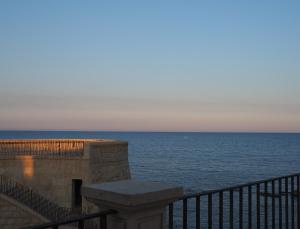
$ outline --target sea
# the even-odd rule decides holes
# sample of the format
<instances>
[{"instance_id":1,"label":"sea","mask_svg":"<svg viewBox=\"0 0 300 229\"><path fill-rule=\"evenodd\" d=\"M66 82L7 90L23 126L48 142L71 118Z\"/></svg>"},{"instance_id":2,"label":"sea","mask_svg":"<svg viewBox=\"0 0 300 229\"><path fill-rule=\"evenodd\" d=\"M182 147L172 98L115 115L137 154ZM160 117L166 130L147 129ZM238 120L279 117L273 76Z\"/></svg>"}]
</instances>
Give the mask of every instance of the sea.
<instances>
[{"instance_id":1,"label":"sea","mask_svg":"<svg viewBox=\"0 0 300 229\"><path fill-rule=\"evenodd\" d=\"M219 188L279 176L300 172L300 134L294 133L225 133L179 132L118 132L96 131L0 131L0 139L32 139L55 138L86 138L115 139L128 141L129 145L129 161L132 178L135 179L149 181L156 181L168 184L183 186L186 193L190 193Z\"/></svg>"}]
</instances>

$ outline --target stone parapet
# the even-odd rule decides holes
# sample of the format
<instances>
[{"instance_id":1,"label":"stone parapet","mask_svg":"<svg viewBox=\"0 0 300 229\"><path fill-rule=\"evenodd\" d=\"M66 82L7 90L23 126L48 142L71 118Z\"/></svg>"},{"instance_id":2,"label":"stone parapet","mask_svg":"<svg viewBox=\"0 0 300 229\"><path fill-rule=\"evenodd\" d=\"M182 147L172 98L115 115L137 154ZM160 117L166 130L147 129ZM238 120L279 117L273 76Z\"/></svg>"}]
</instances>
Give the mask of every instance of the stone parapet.
<instances>
[{"instance_id":1,"label":"stone parapet","mask_svg":"<svg viewBox=\"0 0 300 229\"><path fill-rule=\"evenodd\" d=\"M123 141L95 139L52 139L30 140L0 140L0 169L0 174L10 178L35 190L53 202L63 207L72 207L73 180L81 180L83 185L96 182L98 183L112 181L121 180L130 178L130 172L128 158L128 143ZM83 201L83 208L90 208ZM58 150L60 143L60 151ZM73 149L78 150L73 152Z\"/></svg>"},{"instance_id":2,"label":"stone parapet","mask_svg":"<svg viewBox=\"0 0 300 229\"><path fill-rule=\"evenodd\" d=\"M128 142L117 141L113 140L93 139L19 139L21 140L16 139L12 140L0 140L0 159L11 158L22 156L32 156L36 158L61 158L78 157L82 157L89 158L89 150L90 146L94 147L98 145L102 145L104 144L109 145L113 144L114 145L126 144Z\"/></svg>"},{"instance_id":3,"label":"stone parapet","mask_svg":"<svg viewBox=\"0 0 300 229\"><path fill-rule=\"evenodd\" d=\"M183 188L174 186L167 185L155 182L149 182L130 180L121 181L98 184L87 185L83 186L82 191L83 196L87 198L87 200L97 205L101 209L105 210L107 209L114 210L118 213L108 217L108 229L163 229L164 227L163 217L164 209L167 205L183 195Z\"/></svg>"}]
</instances>

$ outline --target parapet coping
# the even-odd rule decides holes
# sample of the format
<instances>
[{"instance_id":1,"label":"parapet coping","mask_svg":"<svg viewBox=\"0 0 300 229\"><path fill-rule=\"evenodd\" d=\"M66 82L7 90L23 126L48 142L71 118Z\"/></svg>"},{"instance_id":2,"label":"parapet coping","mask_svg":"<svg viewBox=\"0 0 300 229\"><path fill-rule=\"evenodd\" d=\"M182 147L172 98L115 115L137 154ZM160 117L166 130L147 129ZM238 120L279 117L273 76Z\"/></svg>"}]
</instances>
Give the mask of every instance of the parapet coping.
<instances>
[{"instance_id":1,"label":"parapet coping","mask_svg":"<svg viewBox=\"0 0 300 229\"><path fill-rule=\"evenodd\" d=\"M71 139L67 138L52 138L50 139L2 139L1 138L0 143L7 143L24 142L60 142L96 142L122 142L122 141L110 139L86 139L82 138L78 139L74 138Z\"/></svg>"},{"instance_id":2,"label":"parapet coping","mask_svg":"<svg viewBox=\"0 0 300 229\"><path fill-rule=\"evenodd\" d=\"M59 138L55 138L53 139L4 139L0 140L0 146L4 143L17 143L15 144L22 143L51 143L55 142L60 143L77 142L88 143L93 146L96 146L100 144L98 143L107 144L115 144L117 145L124 144L128 145L128 142L126 141L110 139L77 139Z\"/></svg>"},{"instance_id":3,"label":"parapet coping","mask_svg":"<svg viewBox=\"0 0 300 229\"><path fill-rule=\"evenodd\" d=\"M131 207L169 200L174 200L178 198L183 195L183 188L178 186L170 185L163 184L158 182L153 182L134 180L122 180L118 181L96 184L91 184L82 186L82 192L85 197L108 203L116 204L125 207Z\"/></svg>"},{"instance_id":4,"label":"parapet coping","mask_svg":"<svg viewBox=\"0 0 300 229\"><path fill-rule=\"evenodd\" d=\"M1 161L8 160L25 160L31 158L29 159L40 160L60 160L58 161L67 160L85 160L89 160L89 158L88 157L80 156L68 156L70 155L62 156L52 156L46 155L42 156L36 155L6 155L2 156L1 154L0 159Z\"/></svg>"}]
</instances>

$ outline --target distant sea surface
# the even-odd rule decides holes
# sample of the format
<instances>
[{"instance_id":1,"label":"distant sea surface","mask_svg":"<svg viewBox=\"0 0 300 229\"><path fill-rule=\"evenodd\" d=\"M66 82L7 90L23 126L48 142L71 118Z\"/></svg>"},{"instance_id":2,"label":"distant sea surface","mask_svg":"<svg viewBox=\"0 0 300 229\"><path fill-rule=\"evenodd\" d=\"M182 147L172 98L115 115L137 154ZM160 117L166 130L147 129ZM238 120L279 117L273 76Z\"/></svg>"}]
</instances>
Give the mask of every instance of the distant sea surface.
<instances>
[{"instance_id":1,"label":"distant sea surface","mask_svg":"<svg viewBox=\"0 0 300 229\"><path fill-rule=\"evenodd\" d=\"M132 176L135 179L158 181L170 184L181 185L185 187L186 192L193 192L223 187L240 183L244 183L260 179L300 172L300 134L268 133L200 133L144 132L97 132L75 131L0 131L0 139L23 139L46 138L97 138L125 140L129 142L129 160Z\"/></svg>"}]
</instances>

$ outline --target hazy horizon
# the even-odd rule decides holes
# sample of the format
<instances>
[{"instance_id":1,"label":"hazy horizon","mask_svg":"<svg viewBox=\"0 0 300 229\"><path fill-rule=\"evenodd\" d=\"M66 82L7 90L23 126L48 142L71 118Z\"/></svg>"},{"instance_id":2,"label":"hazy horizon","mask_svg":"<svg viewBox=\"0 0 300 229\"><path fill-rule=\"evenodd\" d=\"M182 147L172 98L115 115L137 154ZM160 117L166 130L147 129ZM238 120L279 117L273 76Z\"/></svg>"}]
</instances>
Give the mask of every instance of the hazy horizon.
<instances>
[{"instance_id":1,"label":"hazy horizon","mask_svg":"<svg viewBox=\"0 0 300 229\"><path fill-rule=\"evenodd\" d=\"M77 129L10 129L4 130L6 129L0 129L0 132L97 132L126 133L202 133L206 133L227 134L225 133L232 134L300 134L300 132L289 132L285 131L281 132L276 132L269 131L271 132L265 131L178 131L158 130L107 130L97 130L81 129L83 130Z\"/></svg>"},{"instance_id":2,"label":"hazy horizon","mask_svg":"<svg viewBox=\"0 0 300 229\"><path fill-rule=\"evenodd\" d=\"M292 1L282 3L278 1L250 2L197 2L153 1L149 2L129 1L116 3L92 1L5 1L0 2L0 130L73 130L205 132L300 132L300 16L299 12L300 2Z\"/></svg>"}]
</instances>

